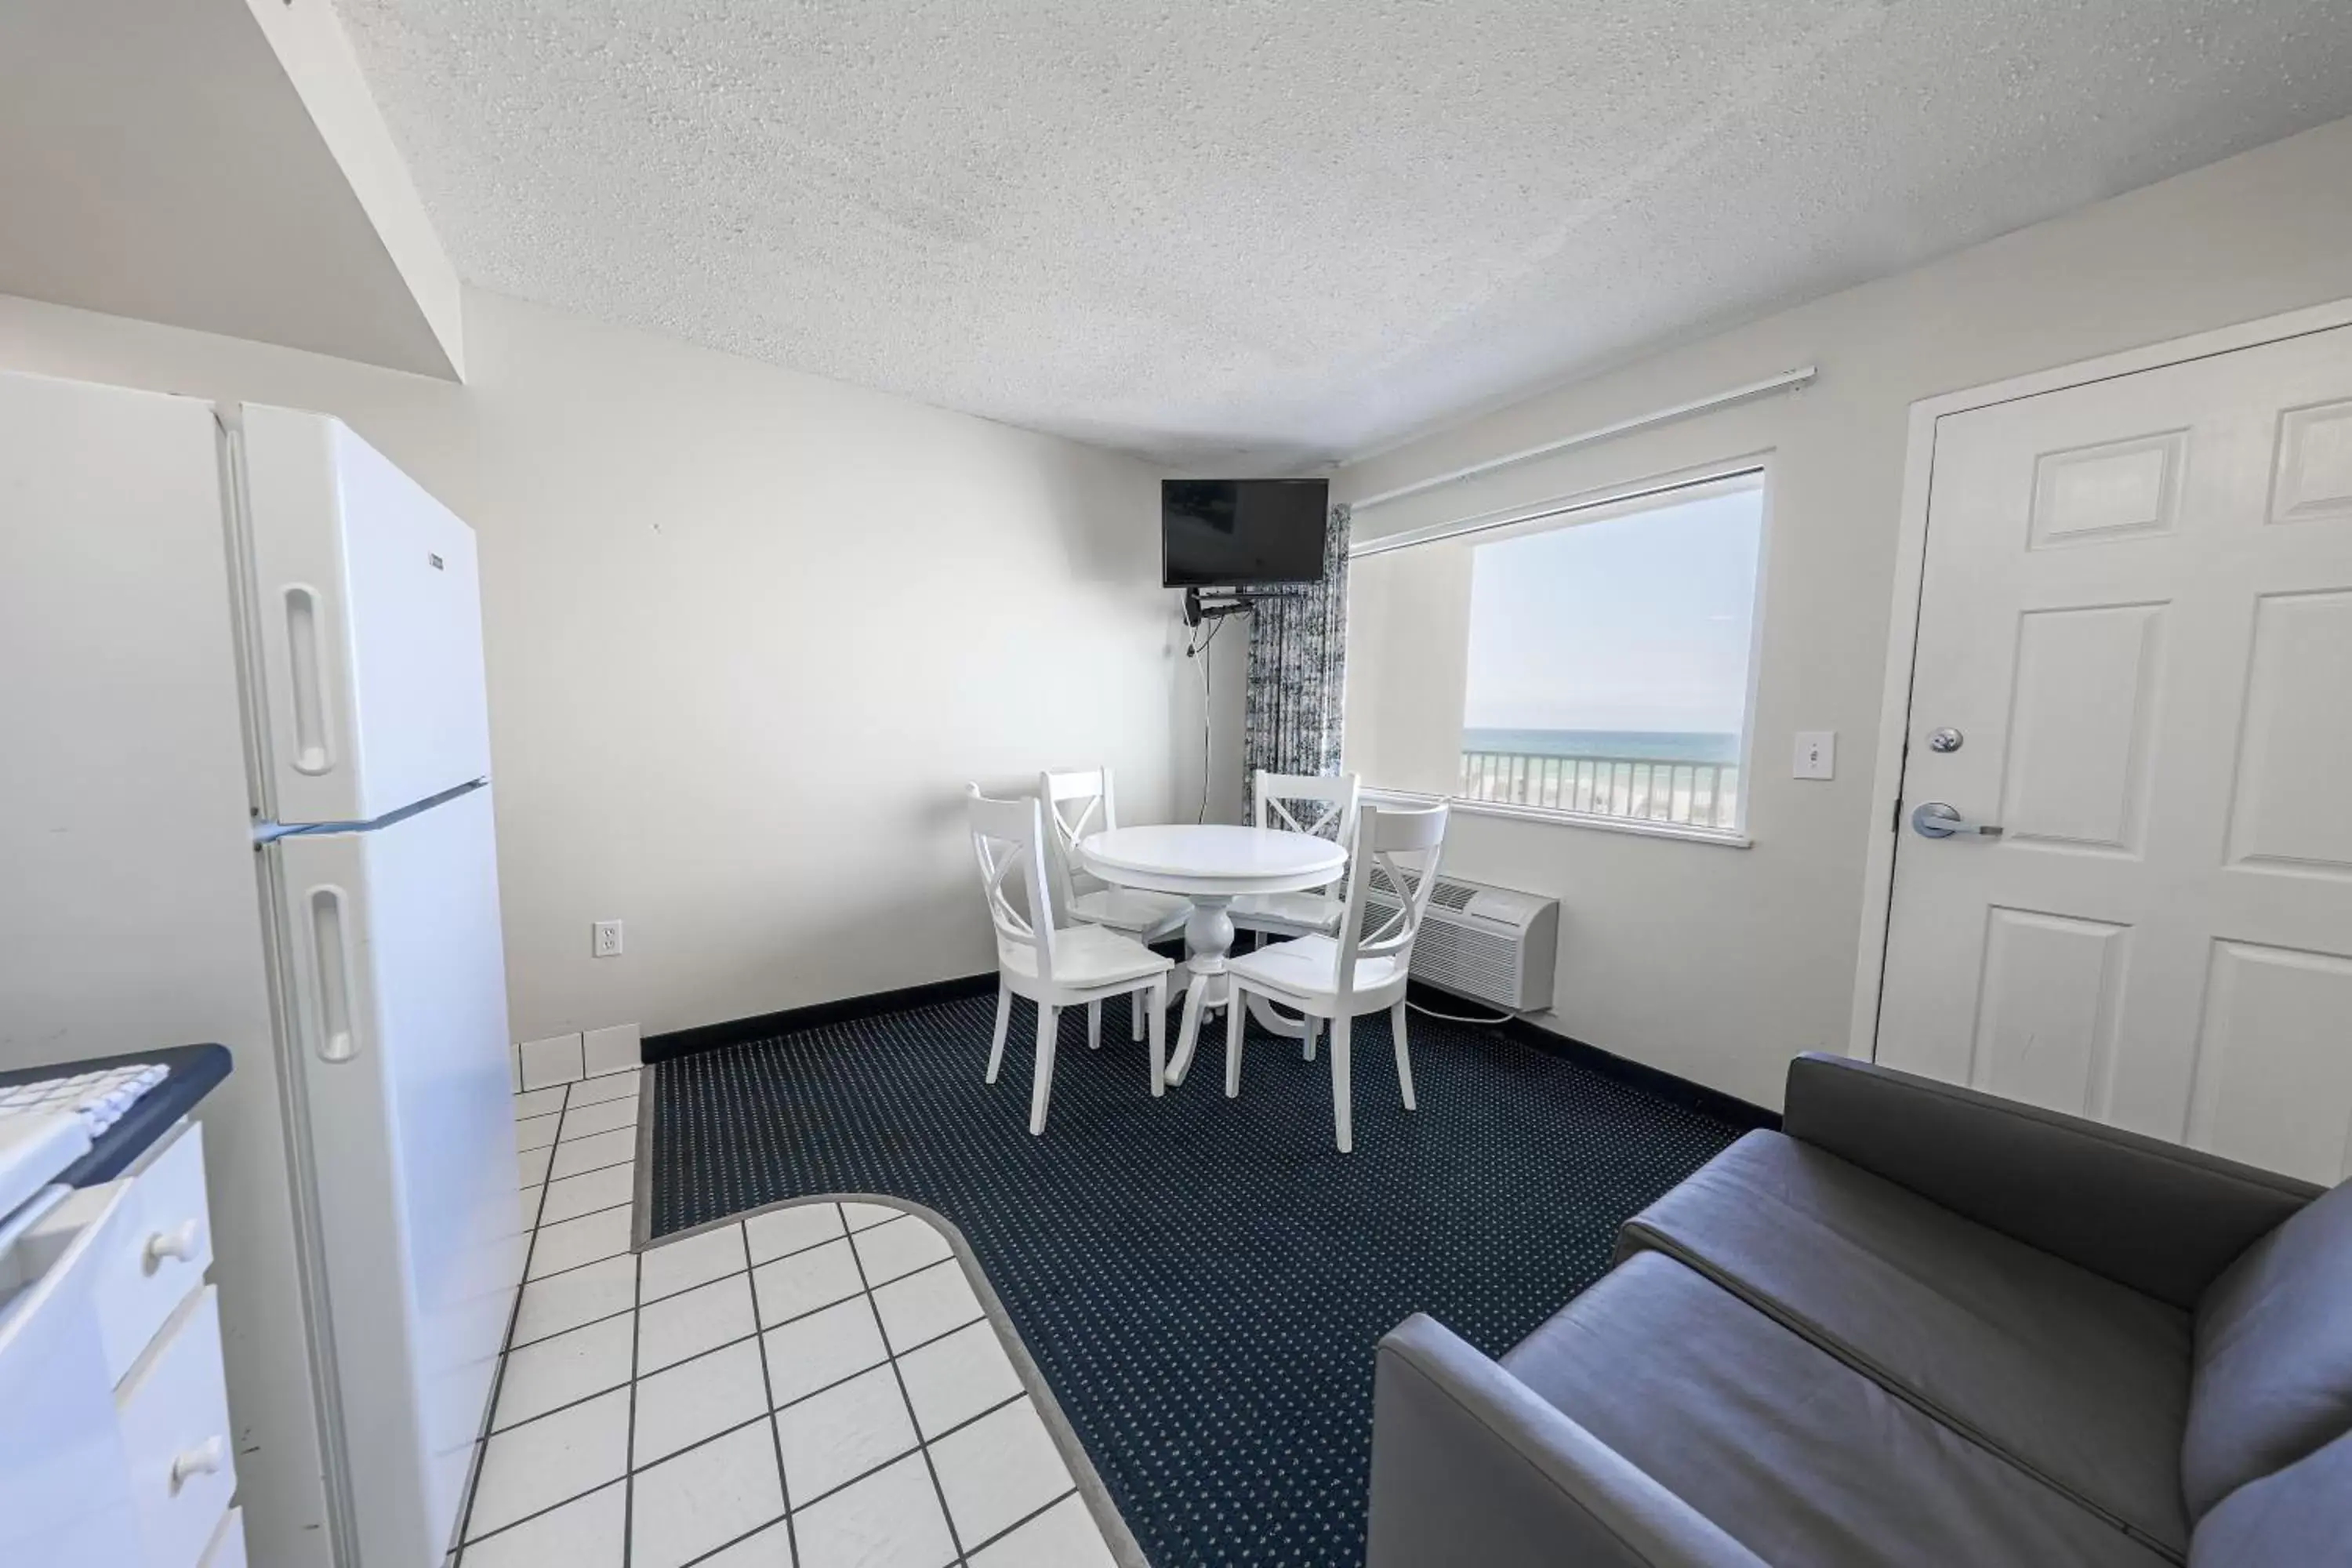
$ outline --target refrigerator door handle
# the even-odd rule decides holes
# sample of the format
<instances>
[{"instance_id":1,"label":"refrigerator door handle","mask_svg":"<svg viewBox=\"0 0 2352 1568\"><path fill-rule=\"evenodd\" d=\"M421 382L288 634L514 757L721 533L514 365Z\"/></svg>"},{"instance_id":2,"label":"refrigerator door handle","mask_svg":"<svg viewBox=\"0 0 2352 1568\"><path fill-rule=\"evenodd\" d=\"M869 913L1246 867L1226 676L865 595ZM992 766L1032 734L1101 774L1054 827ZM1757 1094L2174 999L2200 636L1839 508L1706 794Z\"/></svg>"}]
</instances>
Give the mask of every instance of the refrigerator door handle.
<instances>
[{"instance_id":1,"label":"refrigerator door handle","mask_svg":"<svg viewBox=\"0 0 2352 1568\"><path fill-rule=\"evenodd\" d=\"M316 1047L319 1058L331 1063L348 1062L357 1053L352 1012L352 979L345 921L346 901L341 889L326 886L312 889L308 900L314 969L319 990L320 1033Z\"/></svg>"},{"instance_id":2,"label":"refrigerator door handle","mask_svg":"<svg viewBox=\"0 0 2352 1568\"><path fill-rule=\"evenodd\" d=\"M293 584L283 589L295 733L295 753L290 764L299 773L314 776L326 773L333 768L320 643L318 593L307 584Z\"/></svg>"}]
</instances>

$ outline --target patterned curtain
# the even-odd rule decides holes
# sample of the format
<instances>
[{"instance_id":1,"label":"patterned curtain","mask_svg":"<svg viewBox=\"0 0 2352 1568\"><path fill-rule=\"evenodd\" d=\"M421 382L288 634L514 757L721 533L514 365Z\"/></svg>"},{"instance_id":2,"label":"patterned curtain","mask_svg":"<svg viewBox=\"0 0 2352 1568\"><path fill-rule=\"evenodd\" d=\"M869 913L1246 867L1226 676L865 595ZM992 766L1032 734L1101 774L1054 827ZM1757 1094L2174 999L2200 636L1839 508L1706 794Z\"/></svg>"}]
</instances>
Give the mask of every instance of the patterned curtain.
<instances>
[{"instance_id":1,"label":"patterned curtain","mask_svg":"<svg viewBox=\"0 0 2352 1568\"><path fill-rule=\"evenodd\" d=\"M1256 770L1304 775L1328 775L1339 771L1344 691L1350 508L1333 507L1327 526L1324 577L1319 584L1291 589L1258 599L1251 618L1245 713L1244 820L1254 820L1253 782Z\"/></svg>"}]
</instances>

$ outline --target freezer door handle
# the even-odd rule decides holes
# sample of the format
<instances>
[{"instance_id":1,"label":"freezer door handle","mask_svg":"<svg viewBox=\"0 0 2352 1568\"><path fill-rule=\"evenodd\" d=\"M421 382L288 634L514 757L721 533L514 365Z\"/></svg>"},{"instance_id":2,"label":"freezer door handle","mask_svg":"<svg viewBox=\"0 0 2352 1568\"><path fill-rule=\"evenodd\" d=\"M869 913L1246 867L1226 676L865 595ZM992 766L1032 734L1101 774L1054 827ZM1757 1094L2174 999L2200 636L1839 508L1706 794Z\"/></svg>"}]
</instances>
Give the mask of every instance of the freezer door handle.
<instances>
[{"instance_id":1,"label":"freezer door handle","mask_svg":"<svg viewBox=\"0 0 2352 1568\"><path fill-rule=\"evenodd\" d=\"M309 898L314 970L318 990L319 1030L316 1049L320 1059L331 1063L348 1062L356 1053L352 1008L352 983L345 921L346 904L341 889L332 887L313 888Z\"/></svg>"},{"instance_id":2,"label":"freezer door handle","mask_svg":"<svg viewBox=\"0 0 2352 1568\"><path fill-rule=\"evenodd\" d=\"M290 764L299 773L314 776L328 773L333 766L321 661L319 622L319 595L309 584L294 584L283 590L294 726L295 752Z\"/></svg>"}]
</instances>

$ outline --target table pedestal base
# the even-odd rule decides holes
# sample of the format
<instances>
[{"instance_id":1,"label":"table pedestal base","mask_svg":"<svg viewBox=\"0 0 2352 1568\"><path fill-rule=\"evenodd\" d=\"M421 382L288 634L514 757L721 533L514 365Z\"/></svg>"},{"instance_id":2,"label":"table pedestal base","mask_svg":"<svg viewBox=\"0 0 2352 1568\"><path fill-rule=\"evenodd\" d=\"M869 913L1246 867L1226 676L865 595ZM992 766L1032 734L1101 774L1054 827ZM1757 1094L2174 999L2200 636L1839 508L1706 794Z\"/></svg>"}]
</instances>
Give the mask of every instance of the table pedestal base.
<instances>
[{"instance_id":1,"label":"table pedestal base","mask_svg":"<svg viewBox=\"0 0 2352 1568\"><path fill-rule=\"evenodd\" d=\"M1187 952L1185 966L1172 977L1185 996L1177 1040L1166 1068L1165 1081L1171 1088L1181 1084L1192 1065L1204 1020L1229 1005L1228 962L1235 931L1228 911L1231 896L1192 895L1192 909L1184 927ZM1307 1030L1303 1020L1292 1020L1275 1011L1263 996L1252 995L1247 1002L1252 1017L1271 1033L1292 1038L1304 1038Z\"/></svg>"},{"instance_id":2,"label":"table pedestal base","mask_svg":"<svg viewBox=\"0 0 2352 1568\"><path fill-rule=\"evenodd\" d=\"M1176 1046L1169 1059L1165 1080L1171 1088L1181 1084L1191 1067L1204 1016L1226 1005L1228 959L1234 933L1228 911L1231 896L1194 895L1184 930L1188 958L1178 978L1185 994Z\"/></svg>"}]
</instances>

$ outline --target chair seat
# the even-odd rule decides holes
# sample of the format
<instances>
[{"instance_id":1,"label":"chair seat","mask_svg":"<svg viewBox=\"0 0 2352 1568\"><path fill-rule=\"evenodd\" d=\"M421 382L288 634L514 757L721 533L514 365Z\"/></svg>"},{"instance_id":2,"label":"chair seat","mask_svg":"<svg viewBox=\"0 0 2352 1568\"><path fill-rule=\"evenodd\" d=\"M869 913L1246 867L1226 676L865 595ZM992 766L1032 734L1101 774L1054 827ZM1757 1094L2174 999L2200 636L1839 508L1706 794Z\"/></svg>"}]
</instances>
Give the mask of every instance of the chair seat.
<instances>
[{"instance_id":1,"label":"chair seat","mask_svg":"<svg viewBox=\"0 0 2352 1568\"><path fill-rule=\"evenodd\" d=\"M1143 982L1171 970L1173 962L1124 935L1102 926L1082 925L1057 930L1054 934L1054 985L1064 988L1081 989L1110 985L1124 981ZM1033 980L1037 977L1036 949L1027 943L1000 943L1000 960L1006 970Z\"/></svg>"},{"instance_id":2,"label":"chair seat","mask_svg":"<svg viewBox=\"0 0 2352 1568\"><path fill-rule=\"evenodd\" d=\"M1069 901L1068 914L1076 921L1134 935L1155 936L1181 924L1192 911L1189 900L1181 896L1118 887L1110 887L1076 896Z\"/></svg>"},{"instance_id":3,"label":"chair seat","mask_svg":"<svg viewBox=\"0 0 2352 1568\"><path fill-rule=\"evenodd\" d=\"M1228 911L1236 926L1296 934L1336 934L1347 909L1343 900L1312 890L1243 896L1234 900Z\"/></svg>"},{"instance_id":4,"label":"chair seat","mask_svg":"<svg viewBox=\"0 0 2352 1568\"><path fill-rule=\"evenodd\" d=\"M1229 973L1255 989L1269 989L1298 996L1334 995L1337 991L1339 943L1332 936L1312 935L1276 943L1229 961ZM1401 978L1394 956L1381 956L1356 962L1353 990L1359 994L1373 991Z\"/></svg>"}]
</instances>

